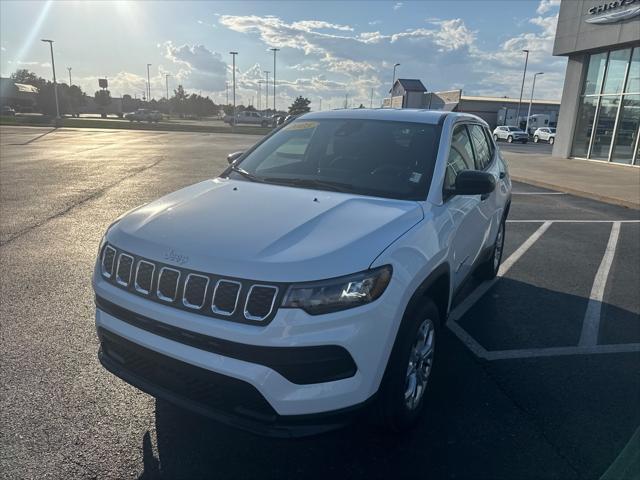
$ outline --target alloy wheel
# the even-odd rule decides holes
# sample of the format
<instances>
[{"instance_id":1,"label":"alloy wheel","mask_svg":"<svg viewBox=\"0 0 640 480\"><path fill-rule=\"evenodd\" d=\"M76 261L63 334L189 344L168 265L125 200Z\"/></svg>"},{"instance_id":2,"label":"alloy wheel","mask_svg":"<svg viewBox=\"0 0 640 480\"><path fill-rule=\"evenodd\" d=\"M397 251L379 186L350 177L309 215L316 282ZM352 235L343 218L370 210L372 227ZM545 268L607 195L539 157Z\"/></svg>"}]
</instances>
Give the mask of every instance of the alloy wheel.
<instances>
[{"instance_id":1,"label":"alloy wheel","mask_svg":"<svg viewBox=\"0 0 640 480\"><path fill-rule=\"evenodd\" d=\"M416 409L420 403L427 385L432 368L434 358L435 336L435 329L432 319L425 319L421 324L417 331L417 335L411 350L406 374L404 398L406 407L410 410Z\"/></svg>"}]
</instances>

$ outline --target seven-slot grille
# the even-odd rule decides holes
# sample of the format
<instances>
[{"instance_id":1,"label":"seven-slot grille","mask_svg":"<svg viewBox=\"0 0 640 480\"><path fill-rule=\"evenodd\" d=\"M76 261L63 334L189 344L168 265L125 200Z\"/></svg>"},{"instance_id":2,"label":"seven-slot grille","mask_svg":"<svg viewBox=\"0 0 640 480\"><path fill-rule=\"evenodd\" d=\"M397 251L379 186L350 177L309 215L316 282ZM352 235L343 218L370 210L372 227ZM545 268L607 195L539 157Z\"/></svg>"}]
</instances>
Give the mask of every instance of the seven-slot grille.
<instances>
[{"instance_id":1,"label":"seven-slot grille","mask_svg":"<svg viewBox=\"0 0 640 480\"><path fill-rule=\"evenodd\" d=\"M102 251L100 263L101 273L109 282L121 288L164 304L205 315L248 323L266 323L272 319L284 292L283 285L267 285L247 280L221 278L213 274L191 271L142 258L120 251L111 245L106 245Z\"/></svg>"}]
</instances>

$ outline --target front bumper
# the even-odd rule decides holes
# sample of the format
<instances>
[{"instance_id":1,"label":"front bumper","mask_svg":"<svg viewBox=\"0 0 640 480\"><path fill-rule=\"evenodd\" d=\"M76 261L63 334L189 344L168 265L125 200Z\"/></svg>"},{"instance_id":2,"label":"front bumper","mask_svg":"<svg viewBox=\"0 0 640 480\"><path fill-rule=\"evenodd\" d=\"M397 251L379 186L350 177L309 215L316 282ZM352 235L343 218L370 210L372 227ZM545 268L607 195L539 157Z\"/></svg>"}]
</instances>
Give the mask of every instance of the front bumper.
<instances>
[{"instance_id":1,"label":"front bumper","mask_svg":"<svg viewBox=\"0 0 640 480\"><path fill-rule=\"evenodd\" d=\"M246 383L256 391L272 409L278 423L301 416L333 414L365 404L377 392L401 317L400 302L404 289L392 280L382 297L373 303L344 311L313 317L298 309L280 309L269 325L247 325L203 316L159 304L122 290L94 275L94 287L96 296L141 318L151 321L160 331L123 319L120 312L98 306L96 312L96 325L99 332L107 332L138 346L195 369L200 369ZM217 348L228 343L245 345L250 349L265 347L266 350L283 348L290 349L320 347L319 355L308 356L306 366L304 355L285 365L234 354ZM118 374L105 362L106 367L129 382L138 385L141 381ZM214 343L212 349L197 343L207 339ZM187 335L180 337L172 336L167 330ZM310 374L317 383L307 383ZM335 355L339 351L347 352L347 357L341 354ZM141 386L146 392L151 389Z\"/></svg>"},{"instance_id":2,"label":"front bumper","mask_svg":"<svg viewBox=\"0 0 640 480\"><path fill-rule=\"evenodd\" d=\"M100 341L99 360L106 369L128 383L151 395L228 425L258 434L277 437L300 437L322 433L346 425L363 412L365 407L373 398L362 404L338 411L318 414L287 416L278 415L260 393L248 383L170 358L136 344L99 327L98 334Z\"/></svg>"}]
</instances>

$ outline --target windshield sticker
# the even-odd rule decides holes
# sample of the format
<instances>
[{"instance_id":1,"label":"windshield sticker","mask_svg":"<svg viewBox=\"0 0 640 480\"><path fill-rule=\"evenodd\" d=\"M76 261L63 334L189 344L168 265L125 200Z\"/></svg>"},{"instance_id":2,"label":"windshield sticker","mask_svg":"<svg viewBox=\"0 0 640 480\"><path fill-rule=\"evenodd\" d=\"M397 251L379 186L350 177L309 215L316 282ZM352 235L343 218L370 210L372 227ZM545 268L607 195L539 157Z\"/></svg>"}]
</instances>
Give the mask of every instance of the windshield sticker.
<instances>
[{"instance_id":1,"label":"windshield sticker","mask_svg":"<svg viewBox=\"0 0 640 480\"><path fill-rule=\"evenodd\" d=\"M409 181L413 183L419 183L423 174L416 172L412 172L409 178Z\"/></svg>"},{"instance_id":2,"label":"windshield sticker","mask_svg":"<svg viewBox=\"0 0 640 480\"><path fill-rule=\"evenodd\" d=\"M289 131L301 130L315 128L318 124L318 122L314 122L309 121L305 122L299 122L293 123L286 127L285 128L284 130Z\"/></svg>"}]
</instances>

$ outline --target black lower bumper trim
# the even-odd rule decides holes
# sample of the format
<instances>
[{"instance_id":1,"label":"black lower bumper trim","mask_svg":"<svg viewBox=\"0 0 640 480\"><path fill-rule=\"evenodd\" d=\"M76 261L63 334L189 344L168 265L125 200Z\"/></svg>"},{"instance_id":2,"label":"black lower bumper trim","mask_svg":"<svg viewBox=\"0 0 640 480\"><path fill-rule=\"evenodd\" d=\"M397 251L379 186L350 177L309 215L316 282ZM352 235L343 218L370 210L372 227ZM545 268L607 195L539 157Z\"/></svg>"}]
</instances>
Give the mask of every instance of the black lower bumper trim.
<instances>
[{"instance_id":1,"label":"black lower bumper trim","mask_svg":"<svg viewBox=\"0 0 640 480\"><path fill-rule=\"evenodd\" d=\"M362 404L336 411L318 414L287 416L278 415L262 395L251 385L243 381L191 365L155 352L123 338L100 327L98 333L100 340L99 360L106 369L128 383L155 397L160 398L225 424L261 435L280 437L299 437L317 434L338 428L350 422L373 398Z\"/></svg>"},{"instance_id":2,"label":"black lower bumper trim","mask_svg":"<svg viewBox=\"0 0 640 480\"><path fill-rule=\"evenodd\" d=\"M325 345L302 347L270 347L244 344L217 338L187 330L154 320L121 307L97 295L95 301L98 308L120 320L160 336L203 350L232 358L266 366L276 371L292 383L299 384L323 383L353 377L357 370L354 360L345 348L335 345Z\"/></svg>"}]
</instances>

